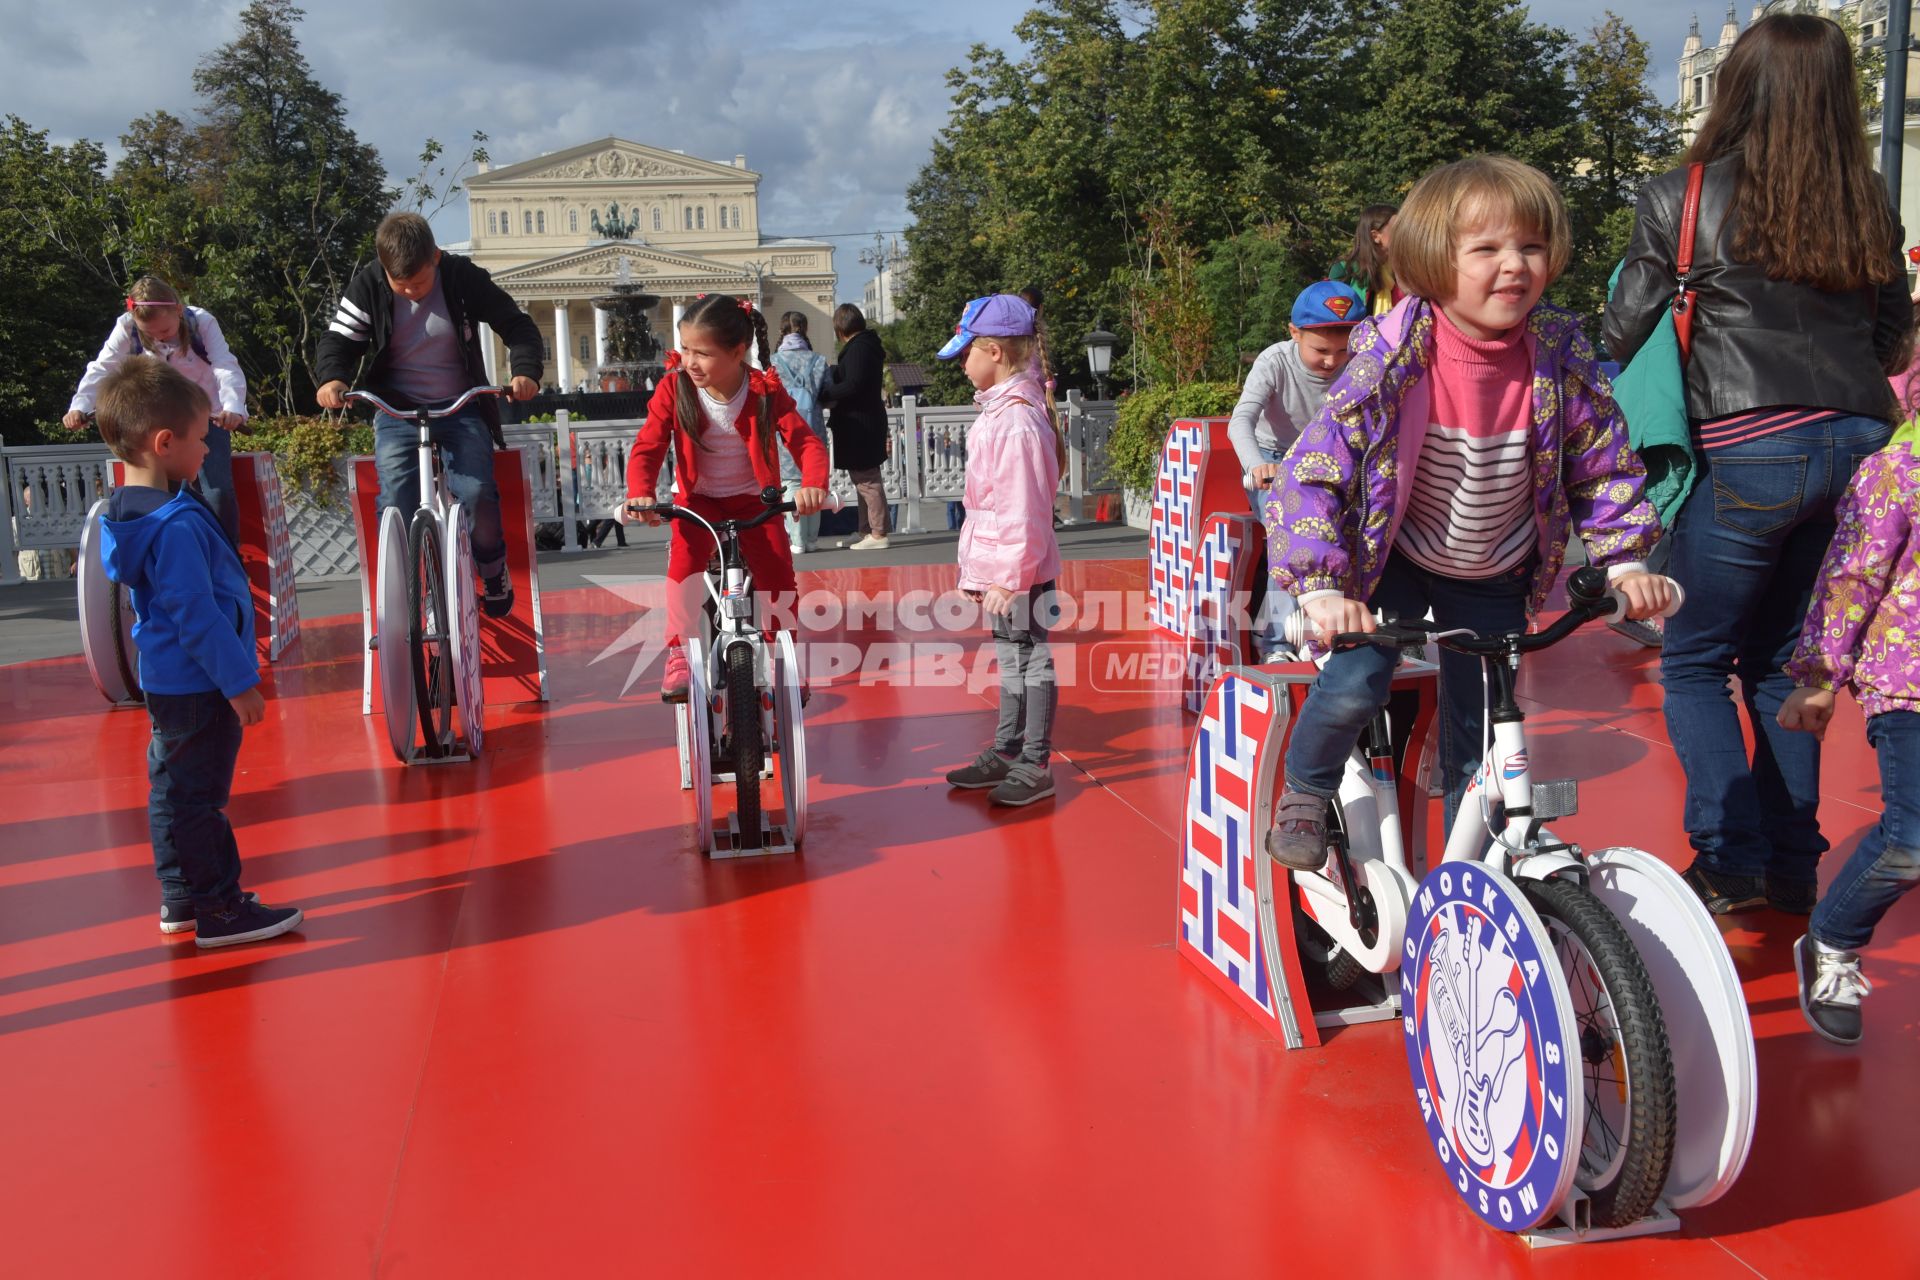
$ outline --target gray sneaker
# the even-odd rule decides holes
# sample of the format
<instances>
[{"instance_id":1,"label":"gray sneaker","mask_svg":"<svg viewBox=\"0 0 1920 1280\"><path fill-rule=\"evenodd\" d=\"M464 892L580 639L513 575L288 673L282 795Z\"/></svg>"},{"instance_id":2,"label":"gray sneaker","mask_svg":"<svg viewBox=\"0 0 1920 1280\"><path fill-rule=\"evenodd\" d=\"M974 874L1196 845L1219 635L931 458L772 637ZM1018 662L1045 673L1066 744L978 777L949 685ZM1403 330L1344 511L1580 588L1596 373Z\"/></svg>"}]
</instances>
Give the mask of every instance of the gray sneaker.
<instances>
[{"instance_id":1,"label":"gray sneaker","mask_svg":"<svg viewBox=\"0 0 1920 1280\"><path fill-rule=\"evenodd\" d=\"M1265 842L1268 855L1290 869L1310 871L1319 870L1327 861L1326 799L1306 793L1290 790L1283 793L1276 810L1274 826L1267 834Z\"/></svg>"},{"instance_id":2,"label":"gray sneaker","mask_svg":"<svg viewBox=\"0 0 1920 1280\"><path fill-rule=\"evenodd\" d=\"M1015 762L1004 779L989 796L991 804L1010 807L1021 807L1051 796L1056 792L1049 769Z\"/></svg>"},{"instance_id":3,"label":"gray sneaker","mask_svg":"<svg viewBox=\"0 0 1920 1280\"><path fill-rule=\"evenodd\" d=\"M1655 618L1645 620L1623 619L1608 624L1610 629L1644 647L1658 650L1664 646L1663 619Z\"/></svg>"},{"instance_id":4,"label":"gray sneaker","mask_svg":"<svg viewBox=\"0 0 1920 1280\"><path fill-rule=\"evenodd\" d=\"M1824 1038L1837 1044L1852 1045L1858 1043L1862 1036L1861 1000L1871 991L1871 985L1861 972L1859 954L1852 951L1829 952L1822 949L1810 935L1802 935L1793 948L1800 1006L1809 1024Z\"/></svg>"},{"instance_id":5,"label":"gray sneaker","mask_svg":"<svg viewBox=\"0 0 1920 1280\"><path fill-rule=\"evenodd\" d=\"M972 763L946 773L946 779L951 786L962 789L988 789L998 786L1007 776L1015 762L990 748L981 753Z\"/></svg>"}]
</instances>

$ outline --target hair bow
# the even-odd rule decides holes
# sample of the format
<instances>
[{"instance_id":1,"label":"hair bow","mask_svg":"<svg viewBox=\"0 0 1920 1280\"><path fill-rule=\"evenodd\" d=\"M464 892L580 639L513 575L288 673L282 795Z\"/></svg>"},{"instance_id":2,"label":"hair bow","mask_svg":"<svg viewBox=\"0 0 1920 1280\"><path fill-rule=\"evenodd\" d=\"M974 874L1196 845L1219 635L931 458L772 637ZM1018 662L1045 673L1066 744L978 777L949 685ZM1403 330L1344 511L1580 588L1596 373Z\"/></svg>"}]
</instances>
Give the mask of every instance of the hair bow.
<instances>
[{"instance_id":1,"label":"hair bow","mask_svg":"<svg viewBox=\"0 0 1920 1280\"><path fill-rule=\"evenodd\" d=\"M743 298L739 300L738 304L741 310L750 315L754 313L755 308L752 302Z\"/></svg>"},{"instance_id":2,"label":"hair bow","mask_svg":"<svg viewBox=\"0 0 1920 1280\"><path fill-rule=\"evenodd\" d=\"M678 370L682 364L682 357L678 349L669 349L664 361L664 371L670 374Z\"/></svg>"}]
</instances>

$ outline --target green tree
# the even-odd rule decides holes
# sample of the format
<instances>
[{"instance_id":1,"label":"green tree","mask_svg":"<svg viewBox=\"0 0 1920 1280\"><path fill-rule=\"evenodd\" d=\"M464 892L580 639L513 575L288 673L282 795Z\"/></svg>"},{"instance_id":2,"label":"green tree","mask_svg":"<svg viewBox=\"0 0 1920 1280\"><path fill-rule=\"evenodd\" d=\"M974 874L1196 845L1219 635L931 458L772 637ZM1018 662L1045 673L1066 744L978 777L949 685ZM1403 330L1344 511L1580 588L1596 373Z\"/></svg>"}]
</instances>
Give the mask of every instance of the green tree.
<instances>
[{"instance_id":1,"label":"green tree","mask_svg":"<svg viewBox=\"0 0 1920 1280\"><path fill-rule=\"evenodd\" d=\"M1393 5L1380 4L1379 36L1359 61L1349 100L1364 107L1347 119L1341 157L1331 165L1333 178L1355 208L1377 197L1396 201L1428 170L1468 155L1490 152L1508 153L1560 179L1570 171L1578 121L1566 64L1571 38L1561 29L1534 23L1519 0L1406 0Z\"/></svg>"},{"instance_id":2,"label":"green tree","mask_svg":"<svg viewBox=\"0 0 1920 1280\"><path fill-rule=\"evenodd\" d=\"M0 300L0 351L0 418L9 444L39 443L59 438L55 424L65 410L84 365L97 351L117 307L125 263L117 256L119 210L105 175L105 155L97 145L83 140L70 146L49 145L48 134L9 114L0 124Z\"/></svg>"},{"instance_id":3,"label":"green tree","mask_svg":"<svg viewBox=\"0 0 1920 1280\"><path fill-rule=\"evenodd\" d=\"M122 153L113 170L113 184L126 202L128 253L140 270L156 273L189 295L205 266L198 241L205 210L217 203L219 195L210 165L209 141L205 131L162 109L132 122L120 138Z\"/></svg>"},{"instance_id":4,"label":"green tree","mask_svg":"<svg viewBox=\"0 0 1920 1280\"><path fill-rule=\"evenodd\" d=\"M237 37L203 58L193 78L203 106L210 171L220 202L208 210L201 242L206 264L196 299L214 307L230 333L256 399L269 412L289 412L311 402L313 340L351 273L366 256L372 231L393 199L379 158L348 126L340 97L314 79L294 30L304 12L287 0L253 0L242 12Z\"/></svg>"},{"instance_id":5,"label":"green tree","mask_svg":"<svg viewBox=\"0 0 1920 1280\"><path fill-rule=\"evenodd\" d=\"M1679 113L1663 104L1647 87L1648 45L1616 14L1609 10L1572 57L1571 76L1580 116L1576 171L1563 181L1574 229L1574 250L1570 267L1555 293L1564 304L1588 315L1604 306L1607 283L1631 233L1633 207L1639 184L1674 163L1679 146Z\"/></svg>"}]
</instances>

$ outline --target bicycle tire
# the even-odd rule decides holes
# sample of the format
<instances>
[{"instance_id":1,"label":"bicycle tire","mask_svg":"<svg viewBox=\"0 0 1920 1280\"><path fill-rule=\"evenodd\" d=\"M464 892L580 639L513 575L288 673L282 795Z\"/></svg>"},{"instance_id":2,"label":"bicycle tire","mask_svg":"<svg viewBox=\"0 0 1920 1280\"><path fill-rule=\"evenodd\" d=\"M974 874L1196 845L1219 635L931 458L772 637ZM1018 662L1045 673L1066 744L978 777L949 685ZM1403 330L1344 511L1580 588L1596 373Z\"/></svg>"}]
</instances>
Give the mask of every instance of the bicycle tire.
<instances>
[{"instance_id":1,"label":"bicycle tire","mask_svg":"<svg viewBox=\"0 0 1920 1280\"><path fill-rule=\"evenodd\" d=\"M1325 964L1325 977L1328 984L1334 991L1346 991L1368 970L1350 953L1335 946Z\"/></svg>"},{"instance_id":2,"label":"bicycle tire","mask_svg":"<svg viewBox=\"0 0 1920 1280\"><path fill-rule=\"evenodd\" d=\"M743 847L759 848L764 846L760 790L760 776L763 759L759 693L756 687L752 646L745 643L734 643L726 650L728 727L736 793L736 813Z\"/></svg>"},{"instance_id":3,"label":"bicycle tire","mask_svg":"<svg viewBox=\"0 0 1920 1280\"><path fill-rule=\"evenodd\" d=\"M441 552L437 528L429 512L417 512L409 527L408 574L408 635L412 664L416 710L424 740L422 750L425 757L436 758L446 755L452 736L452 657L449 650L445 584L442 579Z\"/></svg>"},{"instance_id":4,"label":"bicycle tire","mask_svg":"<svg viewBox=\"0 0 1920 1280\"><path fill-rule=\"evenodd\" d=\"M1659 1199L1672 1164L1677 1111L1671 1051L1662 1012L1644 966L1622 926L1602 902L1581 885L1569 880L1521 881L1522 890L1546 926L1566 976L1579 1036L1587 1111L1575 1183L1588 1198L1595 1226L1624 1226L1643 1218Z\"/></svg>"},{"instance_id":5,"label":"bicycle tire","mask_svg":"<svg viewBox=\"0 0 1920 1280\"><path fill-rule=\"evenodd\" d=\"M144 692L139 683L134 663L130 662L127 650L128 633L123 614L125 588L118 582L109 583L109 624L112 635L112 647L117 668L130 699L135 702L145 703Z\"/></svg>"}]
</instances>

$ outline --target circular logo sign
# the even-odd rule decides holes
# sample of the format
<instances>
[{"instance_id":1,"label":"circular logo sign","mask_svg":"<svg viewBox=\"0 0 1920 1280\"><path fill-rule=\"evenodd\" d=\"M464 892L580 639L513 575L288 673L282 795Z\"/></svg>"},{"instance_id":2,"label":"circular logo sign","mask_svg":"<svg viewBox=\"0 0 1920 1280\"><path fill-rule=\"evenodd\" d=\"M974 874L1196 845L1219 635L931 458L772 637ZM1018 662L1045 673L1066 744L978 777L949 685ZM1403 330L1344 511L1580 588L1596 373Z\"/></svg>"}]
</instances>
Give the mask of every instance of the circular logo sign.
<instances>
[{"instance_id":1,"label":"circular logo sign","mask_svg":"<svg viewBox=\"0 0 1920 1280\"><path fill-rule=\"evenodd\" d=\"M1575 1075L1577 1032L1561 967L1537 917L1510 879L1477 863L1447 863L1427 874L1411 906L1401 969L1402 1025L1416 1101L1443 1168L1463 1201L1490 1226L1509 1231L1528 1229L1553 1213L1570 1187L1578 1160L1584 1098Z\"/></svg>"}]
</instances>

